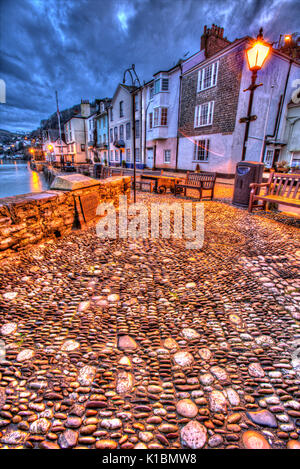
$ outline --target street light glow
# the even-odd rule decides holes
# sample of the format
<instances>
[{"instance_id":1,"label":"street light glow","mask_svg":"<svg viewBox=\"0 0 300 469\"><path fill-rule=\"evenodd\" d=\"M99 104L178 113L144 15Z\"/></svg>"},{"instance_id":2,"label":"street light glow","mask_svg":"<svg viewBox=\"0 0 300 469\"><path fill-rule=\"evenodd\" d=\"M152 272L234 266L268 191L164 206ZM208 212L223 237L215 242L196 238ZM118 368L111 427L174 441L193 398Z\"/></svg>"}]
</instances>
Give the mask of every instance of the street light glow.
<instances>
[{"instance_id":1,"label":"street light glow","mask_svg":"<svg viewBox=\"0 0 300 469\"><path fill-rule=\"evenodd\" d=\"M253 46L246 50L247 59L249 68L252 71L256 71L260 70L263 66L267 57L269 54L271 47L268 45L259 41L257 41Z\"/></svg>"}]
</instances>

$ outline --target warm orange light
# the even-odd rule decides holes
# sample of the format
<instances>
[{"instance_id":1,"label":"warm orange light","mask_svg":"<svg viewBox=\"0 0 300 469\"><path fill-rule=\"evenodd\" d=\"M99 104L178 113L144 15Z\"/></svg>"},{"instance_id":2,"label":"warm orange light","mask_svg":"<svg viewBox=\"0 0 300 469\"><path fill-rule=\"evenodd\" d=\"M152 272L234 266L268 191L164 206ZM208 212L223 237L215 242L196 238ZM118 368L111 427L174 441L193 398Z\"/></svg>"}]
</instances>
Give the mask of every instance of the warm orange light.
<instances>
[{"instance_id":1,"label":"warm orange light","mask_svg":"<svg viewBox=\"0 0 300 469\"><path fill-rule=\"evenodd\" d=\"M291 35L285 35L284 38L285 42L287 42L291 41Z\"/></svg>"},{"instance_id":2,"label":"warm orange light","mask_svg":"<svg viewBox=\"0 0 300 469\"><path fill-rule=\"evenodd\" d=\"M256 71L260 70L263 66L267 57L269 54L271 48L272 47L267 44L266 44L259 41L256 41L252 47L246 50L247 59L249 68L252 71Z\"/></svg>"},{"instance_id":3,"label":"warm orange light","mask_svg":"<svg viewBox=\"0 0 300 469\"><path fill-rule=\"evenodd\" d=\"M34 152L34 148L33 150L32 148L28 151L33 154Z\"/></svg>"},{"instance_id":4,"label":"warm orange light","mask_svg":"<svg viewBox=\"0 0 300 469\"><path fill-rule=\"evenodd\" d=\"M53 150L53 145L49 144L48 147L48 149L51 153Z\"/></svg>"}]
</instances>

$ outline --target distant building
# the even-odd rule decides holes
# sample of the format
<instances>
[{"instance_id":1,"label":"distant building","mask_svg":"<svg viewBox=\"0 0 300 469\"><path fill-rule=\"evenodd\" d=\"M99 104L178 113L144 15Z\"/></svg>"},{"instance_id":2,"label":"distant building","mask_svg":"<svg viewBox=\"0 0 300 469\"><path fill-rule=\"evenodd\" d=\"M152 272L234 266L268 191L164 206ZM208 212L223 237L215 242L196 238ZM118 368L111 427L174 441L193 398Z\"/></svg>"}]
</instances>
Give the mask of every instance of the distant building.
<instances>
[{"instance_id":1,"label":"distant building","mask_svg":"<svg viewBox=\"0 0 300 469\"><path fill-rule=\"evenodd\" d=\"M94 132L96 143L97 160L102 163L108 163L109 159L109 130L108 109L111 104L111 98L105 98L98 101L99 107L98 113L95 117L95 127Z\"/></svg>"},{"instance_id":2,"label":"distant building","mask_svg":"<svg viewBox=\"0 0 300 469\"><path fill-rule=\"evenodd\" d=\"M83 100L81 102L81 110L80 114L75 115L65 123L64 128L66 143L68 147L67 160L73 163L83 163L87 162L91 159L89 154L88 147L88 140L91 136L91 130L89 133L88 123L93 113L94 114L95 110L91 111L91 106L89 101Z\"/></svg>"},{"instance_id":3,"label":"distant building","mask_svg":"<svg viewBox=\"0 0 300 469\"><path fill-rule=\"evenodd\" d=\"M132 108L132 92L138 89L134 86L128 86L123 84L119 84L112 99L111 105L108 110L109 116L109 164L112 166L126 165L128 167L133 167L133 145L132 132L133 122L132 117L133 113ZM136 139L135 143L137 168L143 168L142 156L142 131L141 120L142 116L141 99L141 92L138 90L135 100L136 104L135 109Z\"/></svg>"}]
</instances>

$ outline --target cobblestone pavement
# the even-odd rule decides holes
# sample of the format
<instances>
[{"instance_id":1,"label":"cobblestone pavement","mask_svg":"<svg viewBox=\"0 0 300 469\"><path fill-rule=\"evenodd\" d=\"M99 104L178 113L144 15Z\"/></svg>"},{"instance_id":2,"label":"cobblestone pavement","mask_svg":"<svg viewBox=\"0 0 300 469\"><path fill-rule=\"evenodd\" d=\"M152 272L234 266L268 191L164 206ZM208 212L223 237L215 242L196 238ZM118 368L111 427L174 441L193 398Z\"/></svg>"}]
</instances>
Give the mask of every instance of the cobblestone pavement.
<instances>
[{"instance_id":1,"label":"cobblestone pavement","mask_svg":"<svg viewBox=\"0 0 300 469\"><path fill-rule=\"evenodd\" d=\"M205 202L205 241L202 250L186 250L184 240L150 239L99 241L93 228L39 245L0 265L0 338L7 351L0 364L0 447L53 448L216 448L300 448L300 352L299 233L295 227L217 202ZM174 196L159 196L138 193L139 202L174 201Z\"/></svg>"}]
</instances>

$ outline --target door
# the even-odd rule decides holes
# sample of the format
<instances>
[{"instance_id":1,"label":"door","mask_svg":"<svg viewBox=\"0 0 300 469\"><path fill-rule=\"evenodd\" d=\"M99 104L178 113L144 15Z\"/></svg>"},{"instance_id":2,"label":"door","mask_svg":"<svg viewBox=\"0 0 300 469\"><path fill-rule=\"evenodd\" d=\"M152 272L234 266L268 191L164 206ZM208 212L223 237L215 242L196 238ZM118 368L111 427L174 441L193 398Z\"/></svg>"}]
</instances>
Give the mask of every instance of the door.
<instances>
[{"instance_id":1,"label":"door","mask_svg":"<svg viewBox=\"0 0 300 469\"><path fill-rule=\"evenodd\" d=\"M154 157L153 148L147 148L147 167L148 167L152 169L154 161Z\"/></svg>"}]
</instances>

